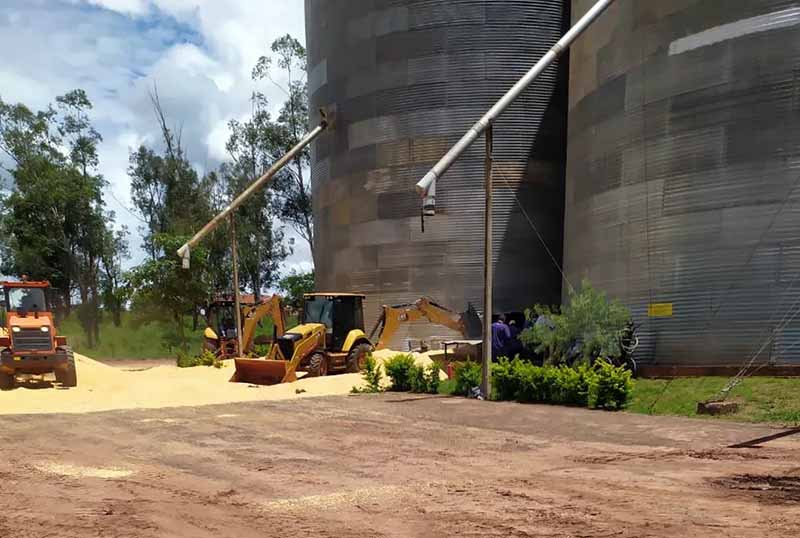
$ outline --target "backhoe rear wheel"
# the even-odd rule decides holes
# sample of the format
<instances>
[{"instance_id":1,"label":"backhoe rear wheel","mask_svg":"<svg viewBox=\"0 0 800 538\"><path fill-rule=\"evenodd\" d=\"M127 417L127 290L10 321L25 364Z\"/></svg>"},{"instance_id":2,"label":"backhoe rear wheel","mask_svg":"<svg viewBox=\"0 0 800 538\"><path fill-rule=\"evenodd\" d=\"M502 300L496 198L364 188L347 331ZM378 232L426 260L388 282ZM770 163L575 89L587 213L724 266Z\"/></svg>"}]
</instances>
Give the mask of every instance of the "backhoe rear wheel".
<instances>
[{"instance_id":1,"label":"backhoe rear wheel","mask_svg":"<svg viewBox=\"0 0 800 538\"><path fill-rule=\"evenodd\" d=\"M66 355L66 359L63 365L55 369L55 377L57 382L61 384L62 387L77 387L77 375L75 362L73 352L70 347L63 347L63 351Z\"/></svg>"},{"instance_id":2,"label":"backhoe rear wheel","mask_svg":"<svg viewBox=\"0 0 800 538\"><path fill-rule=\"evenodd\" d=\"M363 343L353 347L347 357L346 368L347 373L357 373L361 371L365 368L367 355L372 352L372 345L365 343Z\"/></svg>"},{"instance_id":3,"label":"backhoe rear wheel","mask_svg":"<svg viewBox=\"0 0 800 538\"><path fill-rule=\"evenodd\" d=\"M327 375L328 367L327 358L324 353L316 352L311 357L307 369L306 369L308 377L319 377Z\"/></svg>"},{"instance_id":4,"label":"backhoe rear wheel","mask_svg":"<svg viewBox=\"0 0 800 538\"><path fill-rule=\"evenodd\" d=\"M15 385L15 378L14 374L10 374L5 372L0 372L0 390L12 390Z\"/></svg>"}]
</instances>

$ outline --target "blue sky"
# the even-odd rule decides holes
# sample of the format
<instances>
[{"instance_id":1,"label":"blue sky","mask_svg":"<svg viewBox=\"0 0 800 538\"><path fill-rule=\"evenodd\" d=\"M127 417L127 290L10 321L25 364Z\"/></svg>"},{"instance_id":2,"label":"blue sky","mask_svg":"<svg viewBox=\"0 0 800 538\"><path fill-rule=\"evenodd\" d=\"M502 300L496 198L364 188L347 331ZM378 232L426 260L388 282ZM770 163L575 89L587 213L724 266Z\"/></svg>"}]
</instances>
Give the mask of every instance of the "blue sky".
<instances>
[{"instance_id":1,"label":"blue sky","mask_svg":"<svg viewBox=\"0 0 800 538\"><path fill-rule=\"evenodd\" d=\"M94 104L93 121L105 139L100 148L101 171L109 182L105 202L133 232L134 259L141 255L136 229L139 223L131 212L127 171L129 150L143 143L158 143L158 131L147 93L155 83L169 121L182 129L183 142L193 163L201 172L226 159L227 121L246 117L250 109L248 98L255 87L250 79L250 70L260 55L269 53L269 46L275 38L288 33L305 42L303 0L1 0L0 5L0 51L4 51L0 69L0 97L7 102L23 102L33 108L41 108L73 88L84 88ZM296 253L288 260L286 269L310 267L310 254L302 240L295 241ZM284 95L274 85L259 86L277 110ZM280 83L280 73L273 74Z\"/></svg>"}]
</instances>

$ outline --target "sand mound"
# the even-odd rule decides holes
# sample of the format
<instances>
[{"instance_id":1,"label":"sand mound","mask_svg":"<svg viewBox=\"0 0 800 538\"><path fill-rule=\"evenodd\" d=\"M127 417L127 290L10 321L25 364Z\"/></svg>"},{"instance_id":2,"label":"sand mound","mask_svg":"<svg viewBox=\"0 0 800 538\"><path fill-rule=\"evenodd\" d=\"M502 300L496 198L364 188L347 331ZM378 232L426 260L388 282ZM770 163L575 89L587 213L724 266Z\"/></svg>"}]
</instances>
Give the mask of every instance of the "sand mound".
<instances>
[{"instance_id":1,"label":"sand mound","mask_svg":"<svg viewBox=\"0 0 800 538\"><path fill-rule=\"evenodd\" d=\"M256 386L228 382L234 370L233 362L227 360L224 368L200 367L182 369L175 366L160 366L140 371L125 371L76 354L76 364L78 375L78 387L66 389L57 386L47 387L35 384L23 384L12 391L0 391L0 414L81 413L121 409L155 408L189 406L264 400L277 400L318 396L348 394L353 386L359 386L364 382L359 374L347 374L318 378L302 379L296 382L271 386Z\"/></svg>"},{"instance_id":2,"label":"sand mound","mask_svg":"<svg viewBox=\"0 0 800 538\"><path fill-rule=\"evenodd\" d=\"M301 379L296 382L269 386L258 386L228 382L234 370L233 361L227 361L222 369L209 367L181 368L163 365L136 371L125 370L75 354L79 386L74 388L22 383L16 390L0 391L0 414L81 413L122 409L159 408L203 405L264 400L278 400L319 396L348 394L354 386L363 386L364 382L360 374L346 374L315 378ZM391 350L383 350L373 353L380 364L400 352ZM418 365L427 366L433 362L428 353L412 353Z\"/></svg>"}]
</instances>

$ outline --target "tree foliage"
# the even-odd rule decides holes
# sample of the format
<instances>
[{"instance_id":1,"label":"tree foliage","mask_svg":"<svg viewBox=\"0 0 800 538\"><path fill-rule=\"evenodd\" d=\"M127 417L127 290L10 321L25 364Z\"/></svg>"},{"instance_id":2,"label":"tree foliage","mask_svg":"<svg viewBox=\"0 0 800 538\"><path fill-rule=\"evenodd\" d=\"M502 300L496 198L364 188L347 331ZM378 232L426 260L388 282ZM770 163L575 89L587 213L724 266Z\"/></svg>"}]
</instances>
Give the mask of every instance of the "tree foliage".
<instances>
[{"instance_id":1,"label":"tree foliage","mask_svg":"<svg viewBox=\"0 0 800 538\"><path fill-rule=\"evenodd\" d=\"M286 153L301 140L307 131L309 118L306 77L306 51L297 39L288 34L275 40L271 46L272 56L263 56L259 58L252 72L253 81L268 80L280 88L286 96L286 100L282 106L276 119L266 124L270 136L263 137L271 143L269 147L274 160ZM313 228L311 188L307 172L310 162L310 150L306 148L274 178L271 188L274 194L273 202L277 216L292 227L309 245L313 253ZM286 84L280 84L271 77L271 70L274 64L280 69L287 80ZM257 93L258 99L263 99L263 95Z\"/></svg>"},{"instance_id":2,"label":"tree foliage","mask_svg":"<svg viewBox=\"0 0 800 538\"><path fill-rule=\"evenodd\" d=\"M314 271L302 273L293 270L290 274L282 278L279 283L279 287L284 294L284 303L296 309L302 308L303 304L303 295L314 291L315 281Z\"/></svg>"},{"instance_id":3,"label":"tree foliage","mask_svg":"<svg viewBox=\"0 0 800 538\"><path fill-rule=\"evenodd\" d=\"M282 230L275 226L274 209L272 189L263 188L257 192L237 209L235 217L236 236L238 247L240 271L244 280L258 300L262 291L276 283L278 266L286 257L288 252L284 245ZM266 99L263 95L255 93L252 97L253 116L244 121L233 120L229 122L230 134L226 147L232 161L221 166L217 175L218 190L227 200L231 200L267 171L276 158L276 134L272 124Z\"/></svg>"},{"instance_id":4,"label":"tree foliage","mask_svg":"<svg viewBox=\"0 0 800 538\"><path fill-rule=\"evenodd\" d=\"M57 291L54 303L59 316L69 314L75 293L80 299L79 319L91 346L99 340L100 310L103 299L100 292L101 264L104 257L118 257L125 247L124 240L108 241L113 232L114 214L106 209L102 194L106 182L97 169L99 161L97 148L102 139L91 123L89 116L92 106L84 90L74 90L56 98L56 104L35 113L23 104L8 104L0 100L0 149L12 163L5 171L10 179L10 193L2 201L3 212L0 218L0 246L3 256L1 272L19 276L26 274L35 279L49 280Z\"/></svg>"},{"instance_id":5,"label":"tree foliage","mask_svg":"<svg viewBox=\"0 0 800 538\"><path fill-rule=\"evenodd\" d=\"M213 192L215 176L211 175L201 178L191 164L182 145L180 131L170 127L155 88L151 96L153 108L162 136L160 148L154 149L143 145L130 154L129 175L131 179L132 200L144 223L140 230L144 241L143 246L150 257L128 275L129 293L139 321L146 322L159 320L175 323L175 339L166 344L171 348L184 345L183 316L191 314L196 320L198 307L206 302L211 292L210 285L222 274L229 278L230 270L220 263L208 264L208 247L193 248L190 271L183 270L176 254L177 249L203 224L213 216ZM216 249L221 249L222 231L209 238Z\"/></svg>"},{"instance_id":6,"label":"tree foliage","mask_svg":"<svg viewBox=\"0 0 800 538\"><path fill-rule=\"evenodd\" d=\"M579 344L579 357L589 362L599 357L617 358L620 354L619 336L631 318L630 311L617 300L609 300L604 292L594 289L588 280L583 280L580 291L571 290L567 302L560 313L548 307L539 305L528 311L528 317L535 324L521 332L520 339L526 344L535 346L537 352L542 353L553 363L567 362L573 358L571 351L577 350L576 343Z\"/></svg>"},{"instance_id":7,"label":"tree foliage","mask_svg":"<svg viewBox=\"0 0 800 538\"><path fill-rule=\"evenodd\" d=\"M130 297L130 288L125 278L123 267L123 261L129 257L128 238L129 233L127 227L123 226L120 230L110 231L105 236L106 245L101 260L101 267L100 284L102 292L103 304L106 310L111 313L115 327L120 327L122 313Z\"/></svg>"},{"instance_id":8,"label":"tree foliage","mask_svg":"<svg viewBox=\"0 0 800 538\"><path fill-rule=\"evenodd\" d=\"M202 245L191 250L190 269L182 269L181 260L174 253L190 237L165 234L158 234L153 237L153 244L159 251L169 253L153 259L148 259L130 271L128 278L130 284L132 308L136 314L138 322L160 321L173 324L176 330L171 339L165 343L168 349L186 349L187 343L184 332L183 318L186 314L195 310L199 299L208 297L211 292L208 279L208 252Z\"/></svg>"},{"instance_id":9,"label":"tree foliage","mask_svg":"<svg viewBox=\"0 0 800 538\"><path fill-rule=\"evenodd\" d=\"M211 218L211 186L208 178L200 178L190 162L183 147L180 132L170 127L156 90L150 95L154 111L161 133L162 148L155 149L142 145L130 154L128 174L131 180L131 195L134 206L145 224L140 228L144 241L143 247L153 260L163 254L155 237L163 234L188 235L194 232L198 223L203 223Z\"/></svg>"}]
</instances>

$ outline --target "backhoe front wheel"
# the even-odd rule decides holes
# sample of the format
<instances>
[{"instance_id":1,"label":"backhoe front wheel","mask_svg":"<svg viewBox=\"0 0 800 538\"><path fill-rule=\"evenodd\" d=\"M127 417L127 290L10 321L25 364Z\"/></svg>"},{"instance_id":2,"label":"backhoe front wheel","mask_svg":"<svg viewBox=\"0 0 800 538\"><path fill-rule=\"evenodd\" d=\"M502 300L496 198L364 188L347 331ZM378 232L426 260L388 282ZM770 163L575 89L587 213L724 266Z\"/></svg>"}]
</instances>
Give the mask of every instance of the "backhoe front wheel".
<instances>
[{"instance_id":1,"label":"backhoe front wheel","mask_svg":"<svg viewBox=\"0 0 800 538\"><path fill-rule=\"evenodd\" d=\"M327 375L328 367L327 358L324 353L316 352L310 358L308 367L306 369L308 377L319 377Z\"/></svg>"},{"instance_id":2,"label":"backhoe front wheel","mask_svg":"<svg viewBox=\"0 0 800 538\"><path fill-rule=\"evenodd\" d=\"M77 374L74 356L70 347L61 348L66 356L64 363L55 369L55 377L57 382L61 384L62 387L77 387Z\"/></svg>"},{"instance_id":3,"label":"backhoe front wheel","mask_svg":"<svg viewBox=\"0 0 800 538\"><path fill-rule=\"evenodd\" d=\"M13 373L11 374L4 372L0 371L0 390L12 390L15 385L15 377Z\"/></svg>"},{"instance_id":4,"label":"backhoe front wheel","mask_svg":"<svg viewBox=\"0 0 800 538\"><path fill-rule=\"evenodd\" d=\"M353 347L347 357L346 368L347 373L357 373L365 369L367 356L372 352L372 346L365 343L363 343Z\"/></svg>"}]
</instances>

